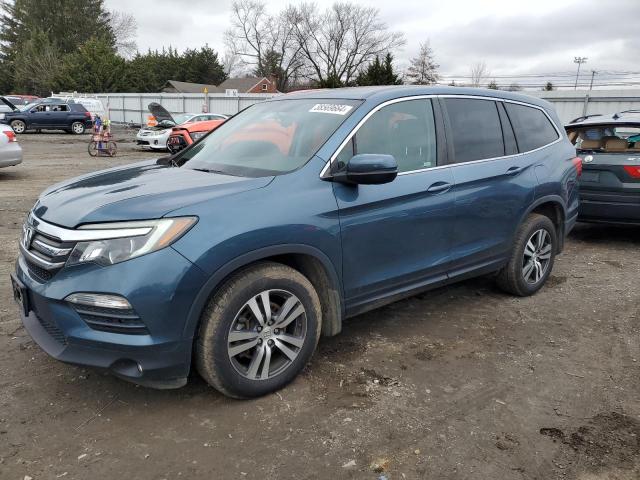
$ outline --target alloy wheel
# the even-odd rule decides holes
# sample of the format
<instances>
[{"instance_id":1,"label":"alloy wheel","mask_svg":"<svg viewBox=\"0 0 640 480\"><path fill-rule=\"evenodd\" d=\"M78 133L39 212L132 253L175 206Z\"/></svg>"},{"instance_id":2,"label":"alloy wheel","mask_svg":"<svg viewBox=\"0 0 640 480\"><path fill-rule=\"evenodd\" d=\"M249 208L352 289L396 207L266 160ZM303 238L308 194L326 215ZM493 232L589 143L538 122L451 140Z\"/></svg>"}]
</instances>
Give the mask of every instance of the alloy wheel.
<instances>
[{"instance_id":1,"label":"alloy wheel","mask_svg":"<svg viewBox=\"0 0 640 480\"><path fill-rule=\"evenodd\" d=\"M293 293L283 290L265 290L254 296L242 306L236 315L229 331L227 343L228 356L235 370L242 376L251 380L266 380L282 374L297 358L304 345L307 332L307 317L305 309L300 300Z\"/></svg>"},{"instance_id":2,"label":"alloy wheel","mask_svg":"<svg viewBox=\"0 0 640 480\"><path fill-rule=\"evenodd\" d=\"M538 229L531 235L525 245L523 256L523 260L522 273L525 281L530 284L537 284L544 276L547 272L551 260L551 256L553 247L551 235L546 229Z\"/></svg>"},{"instance_id":3,"label":"alloy wheel","mask_svg":"<svg viewBox=\"0 0 640 480\"><path fill-rule=\"evenodd\" d=\"M11 126L13 129L15 133L19 134L24 133L25 129L25 124L21 121L16 121L11 124Z\"/></svg>"},{"instance_id":4,"label":"alloy wheel","mask_svg":"<svg viewBox=\"0 0 640 480\"><path fill-rule=\"evenodd\" d=\"M72 129L75 134L80 134L84 133L84 127L81 123L77 122L72 124Z\"/></svg>"}]
</instances>

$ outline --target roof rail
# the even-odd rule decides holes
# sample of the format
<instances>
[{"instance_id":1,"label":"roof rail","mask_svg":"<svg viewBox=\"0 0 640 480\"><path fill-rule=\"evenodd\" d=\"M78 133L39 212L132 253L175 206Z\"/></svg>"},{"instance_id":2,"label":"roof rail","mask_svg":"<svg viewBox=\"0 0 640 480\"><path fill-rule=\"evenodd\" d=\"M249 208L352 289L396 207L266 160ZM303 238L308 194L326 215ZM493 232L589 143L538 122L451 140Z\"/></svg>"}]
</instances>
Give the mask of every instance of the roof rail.
<instances>
[{"instance_id":1,"label":"roof rail","mask_svg":"<svg viewBox=\"0 0 640 480\"><path fill-rule=\"evenodd\" d=\"M602 114L590 114L592 115L587 115L578 117L570 121L569 123L575 123L583 121L589 118L595 117L602 116Z\"/></svg>"}]
</instances>

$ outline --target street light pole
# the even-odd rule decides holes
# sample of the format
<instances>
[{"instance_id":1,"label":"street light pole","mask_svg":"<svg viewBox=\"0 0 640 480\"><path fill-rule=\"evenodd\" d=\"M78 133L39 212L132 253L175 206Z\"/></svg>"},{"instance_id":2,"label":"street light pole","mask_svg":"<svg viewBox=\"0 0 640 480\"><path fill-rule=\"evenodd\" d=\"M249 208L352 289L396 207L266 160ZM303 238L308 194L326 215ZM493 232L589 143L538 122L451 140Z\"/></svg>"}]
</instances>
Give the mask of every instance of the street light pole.
<instances>
[{"instance_id":1,"label":"street light pole","mask_svg":"<svg viewBox=\"0 0 640 480\"><path fill-rule=\"evenodd\" d=\"M595 73L596 75L598 72L592 69L591 74L592 72L591 79L589 90L591 91L593 87Z\"/></svg>"},{"instance_id":2,"label":"street light pole","mask_svg":"<svg viewBox=\"0 0 640 480\"><path fill-rule=\"evenodd\" d=\"M578 81L581 64L586 63L586 62L588 58L586 57L574 57L574 63L578 64L575 83L574 90L577 90Z\"/></svg>"}]
</instances>

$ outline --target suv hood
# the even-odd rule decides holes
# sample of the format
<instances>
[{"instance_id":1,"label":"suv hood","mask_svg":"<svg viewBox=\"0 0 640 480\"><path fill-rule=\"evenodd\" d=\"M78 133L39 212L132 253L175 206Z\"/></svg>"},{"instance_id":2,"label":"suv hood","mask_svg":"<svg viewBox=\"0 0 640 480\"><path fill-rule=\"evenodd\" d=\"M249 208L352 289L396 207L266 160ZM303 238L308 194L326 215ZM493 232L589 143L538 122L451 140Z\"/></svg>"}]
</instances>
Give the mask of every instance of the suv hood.
<instances>
[{"instance_id":1,"label":"suv hood","mask_svg":"<svg viewBox=\"0 0 640 480\"><path fill-rule=\"evenodd\" d=\"M269 184L273 177L252 178L232 176L158 165L153 160L94 173L52 186L41 195L34 208L35 215L46 221L63 227L74 228L82 224L118 221L139 220L160 218L175 210L196 203L263 187Z\"/></svg>"},{"instance_id":2,"label":"suv hood","mask_svg":"<svg viewBox=\"0 0 640 480\"><path fill-rule=\"evenodd\" d=\"M176 122L172 116L166 109L156 102L153 102L148 105L149 110L156 119L158 123L165 121L172 122L175 126Z\"/></svg>"},{"instance_id":3,"label":"suv hood","mask_svg":"<svg viewBox=\"0 0 640 480\"><path fill-rule=\"evenodd\" d=\"M0 96L0 101L10 108L10 109L15 112L20 110L11 102L6 98Z\"/></svg>"}]
</instances>

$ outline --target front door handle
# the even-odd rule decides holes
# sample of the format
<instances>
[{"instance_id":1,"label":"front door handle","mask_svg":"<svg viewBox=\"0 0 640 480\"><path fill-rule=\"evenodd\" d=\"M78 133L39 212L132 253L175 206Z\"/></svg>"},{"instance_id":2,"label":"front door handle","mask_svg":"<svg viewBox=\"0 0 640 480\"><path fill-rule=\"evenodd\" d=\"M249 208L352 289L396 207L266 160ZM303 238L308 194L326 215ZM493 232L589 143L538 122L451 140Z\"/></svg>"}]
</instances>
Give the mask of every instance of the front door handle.
<instances>
[{"instance_id":1,"label":"front door handle","mask_svg":"<svg viewBox=\"0 0 640 480\"><path fill-rule=\"evenodd\" d=\"M427 192L432 193L441 193L447 191L453 186L451 183L443 182L437 182L433 184L427 189Z\"/></svg>"},{"instance_id":2,"label":"front door handle","mask_svg":"<svg viewBox=\"0 0 640 480\"><path fill-rule=\"evenodd\" d=\"M508 175L516 175L523 171L524 169L523 167L513 166L506 171L507 176Z\"/></svg>"}]
</instances>

